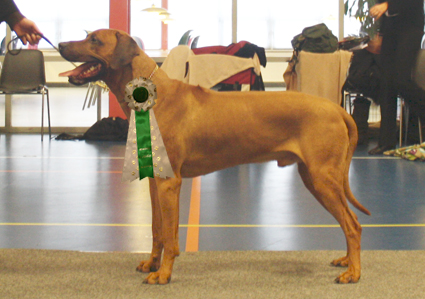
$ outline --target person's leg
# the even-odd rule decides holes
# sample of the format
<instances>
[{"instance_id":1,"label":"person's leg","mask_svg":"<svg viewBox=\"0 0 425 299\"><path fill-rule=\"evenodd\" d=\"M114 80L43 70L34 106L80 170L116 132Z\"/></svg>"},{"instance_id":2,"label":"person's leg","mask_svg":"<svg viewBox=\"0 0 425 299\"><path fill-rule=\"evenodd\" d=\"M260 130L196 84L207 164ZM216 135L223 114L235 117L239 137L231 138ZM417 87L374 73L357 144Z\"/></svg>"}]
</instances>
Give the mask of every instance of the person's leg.
<instances>
[{"instance_id":1,"label":"person's leg","mask_svg":"<svg viewBox=\"0 0 425 299\"><path fill-rule=\"evenodd\" d=\"M358 144L363 144L367 143L368 137L368 123L369 113L371 102L367 99L364 97L357 97L354 101L353 103L354 107L352 115L356 123L358 131Z\"/></svg>"},{"instance_id":2,"label":"person's leg","mask_svg":"<svg viewBox=\"0 0 425 299\"><path fill-rule=\"evenodd\" d=\"M396 54L396 60L395 69L397 88L400 92L400 94L404 99L406 104L410 106L410 110L413 115L418 116L425 120L425 91L415 83L412 77L412 70L414 69L418 52L421 46L421 42L423 34L423 31L411 31L401 34L398 38L400 41L400 47L398 47Z\"/></svg>"},{"instance_id":3,"label":"person's leg","mask_svg":"<svg viewBox=\"0 0 425 299\"><path fill-rule=\"evenodd\" d=\"M398 44L396 37L392 32L385 35L383 39L381 57L382 74L381 83L381 91L379 100L381 113L381 121L378 145L368 152L372 155L381 154L387 150L393 149L397 142L397 125L396 121L397 111L397 91L394 84L395 63L394 63L396 54L395 50Z\"/></svg>"}]
</instances>

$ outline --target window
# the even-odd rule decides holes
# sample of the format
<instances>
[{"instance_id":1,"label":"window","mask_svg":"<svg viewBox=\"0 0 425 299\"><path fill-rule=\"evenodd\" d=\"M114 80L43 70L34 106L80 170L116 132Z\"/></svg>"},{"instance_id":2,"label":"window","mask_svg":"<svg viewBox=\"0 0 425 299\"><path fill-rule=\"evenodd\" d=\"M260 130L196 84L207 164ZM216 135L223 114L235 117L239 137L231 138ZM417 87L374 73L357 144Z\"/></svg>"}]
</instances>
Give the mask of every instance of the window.
<instances>
[{"instance_id":1,"label":"window","mask_svg":"<svg viewBox=\"0 0 425 299\"><path fill-rule=\"evenodd\" d=\"M171 18L175 21L170 22L168 26L168 44L169 48L173 48L178 45L180 39L186 31L193 30L192 36L199 36L198 46L224 45L230 44L232 40L232 0L226 0L203 1L195 0L168 0L168 10L171 14ZM161 0L150 1L132 0L131 5L131 35L136 36L142 39L146 49L161 49L161 22L158 15L152 13L142 12L142 10L152 6L161 7Z\"/></svg>"},{"instance_id":2,"label":"window","mask_svg":"<svg viewBox=\"0 0 425 299\"><path fill-rule=\"evenodd\" d=\"M176 46L184 33L188 30L193 30L193 36L199 36L198 45L201 47L215 45L229 45L232 41L232 0L226 0L202 1L196 0L168 0L169 12L173 14L170 16L176 20L169 24L169 47L172 48Z\"/></svg>"},{"instance_id":3,"label":"window","mask_svg":"<svg viewBox=\"0 0 425 299\"><path fill-rule=\"evenodd\" d=\"M305 0L295 1L267 0L259 1L253 0L220 0L210 1L188 0L168 0L168 10L174 20L168 26L168 47L172 48L176 46L184 33L188 30L193 30L193 35L200 35L198 46L227 45L232 42L232 3L236 1L237 7L237 41L246 40L268 49L291 49L291 39L301 32L303 28L324 22L338 37L338 22L339 6L344 0ZM91 31L97 29L109 27L109 0L95 0L91 1L81 0L68 1L48 0L15 0L18 6L23 14L36 22L42 32L55 44L63 41L83 39L86 35L85 30ZM146 49L161 49L162 35L160 17L141 11L152 6L161 7L162 0L131 0L131 35L139 37L143 40ZM345 35L358 33L359 24L352 18L345 17ZM45 41L41 41L39 47L44 48L50 47ZM0 32L5 32L3 23Z\"/></svg>"},{"instance_id":4,"label":"window","mask_svg":"<svg viewBox=\"0 0 425 299\"><path fill-rule=\"evenodd\" d=\"M237 15L237 41L245 40L268 49L285 49L292 48L291 41L295 35L299 34L306 27L315 25L321 23L325 23L335 36L338 36L338 24L339 0L324 0L320 1L310 0L293 1L271 0L255 1L257 0L238 0Z\"/></svg>"},{"instance_id":5,"label":"window","mask_svg":"<svg viewBox=\"0 0 425 299\"><path fill-rule=\"evenodd\" d=\"M142 12L143 9L148 8L154 5L157 7L161 7L161 0L146 1L136 0L131 0L130 32L132 36L139 37L143 42L146 49L161 49L161 41L162 37L161 28L161 21L158 15L152 13Z\"/></svg>"},{"instance_id":6,"label":"window","mask_svg":"<svg viewBox=\"0 0 425 299\"><path fill-rule=\"evenodd\" d=\"M80 0L67 1L49 0L15 0L15 2L24 16L34 21L46 37L55 45L62 41L77 40L84 39L86 35L85 30L92 31L97 29L109 27L109 0L98 0L94 1ZM48 43L43 40L39 43L39 48L52 48Z\"/></svg>"},{"instance_id":7,"label":"window","mask_svg":"<svg viewBox=\"0 0 425 299\"><path fill-rule=\"evenodd\" d=\"M360 22L353 17L348 16L344 16L344 36L351 36L349 35L357 36L359 35L361 26Z\"/></svg>"},{"instance_id":8,"label":"window","mask_svg":"<svg viewBox=\"0 0 425 299\"><path fill-rule=\"evenodd\" d=\"M246 40L268 49L291 49L291 40L306 27L324 23L333 31L334 35L338 36L338 28L339 4L341 0L324 0L320 1L308 0L295 1L267 0L260 1L252 0L237 0L237 41ZM170 23L168 29L168 40L169 48L175 47L184 33L188 30L193 30L193 36L200 35L198 46L227 45L232 42L232 4L234 0L201 1L197 0L168 0L168 10L175 21ZM160 48L160 20L156 19L151 19L143 26L134 27L133 18L142 18L140 10L150 6L149 1L132 0L132 32L143 32L144 37L140 36L145 42L146 49ZM161 0L151 1L156 7L161 7ZM133 10L137 6L136 12Z\"/></svg>"}]
</instances>

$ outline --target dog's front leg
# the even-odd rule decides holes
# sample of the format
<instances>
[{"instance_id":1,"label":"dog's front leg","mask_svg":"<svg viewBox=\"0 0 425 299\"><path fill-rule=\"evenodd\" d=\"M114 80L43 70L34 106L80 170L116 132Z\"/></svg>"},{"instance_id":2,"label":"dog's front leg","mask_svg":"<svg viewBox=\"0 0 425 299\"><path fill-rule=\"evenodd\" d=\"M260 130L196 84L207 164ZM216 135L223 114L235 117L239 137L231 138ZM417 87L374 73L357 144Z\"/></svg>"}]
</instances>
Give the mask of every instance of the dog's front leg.
<instances>
[{"instance_id":1,"label":"dog's front leg","mask_svg":"<svg viewBox=\"0 0 425 299\"><path fill-rule=\"evenodd\" d=\"M140 262L139 266L137 267L137 271L143 272L145 273L154 272L158 270L160 266L161 261L161 257L163 249L162 228L162 215L158 198L158 192L156 183L154 178L149 178L149 184L151 200L152 216L152 233L153 241L151 255L149 260L145 260Z\"/></svg>"},{"instance_id":2,"label":"dog's front leg","mask_svg":"<svg viewBox=\"0 0 425 299\"><path fill-rule=\"evenodd\" d=\"M156 178L155 182L158 200L156 210L159 210L160 215L157 215L162 223L155 228L162 230L156 232L160 235L161 245L153 249L151 260L154 256L154 250L156 250L163 247L163 256L161 266L157 272L151 272L145 280L144 282L150 284L167 284L171 279L171 275L175 257L179 255L178 235L179 217L179 198L182 180L180 177L166 179ZM155 234L155 229L153 227L153 231ZM154 247L155 247L155 239L154 241Z\"/></svg>"}]
</instances>

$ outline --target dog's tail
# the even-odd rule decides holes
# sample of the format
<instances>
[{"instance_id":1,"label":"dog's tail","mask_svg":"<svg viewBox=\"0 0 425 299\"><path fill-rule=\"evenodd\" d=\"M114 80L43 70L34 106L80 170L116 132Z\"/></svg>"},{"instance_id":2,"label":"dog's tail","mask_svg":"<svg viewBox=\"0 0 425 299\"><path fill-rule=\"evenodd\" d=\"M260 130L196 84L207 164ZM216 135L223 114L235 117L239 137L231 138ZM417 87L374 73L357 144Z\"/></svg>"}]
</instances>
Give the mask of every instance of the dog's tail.
<instances>
[{"instance_id":1,"label":"dog's tail","mask_svg":"<svg viewBox=\"0 0 425 299\"><path fill-rule=\"evenodd\" d=\"M349 142L349 147L347 152L346 163L346 167L344 175L344 189L345 195L349 202L355 207L362 212L368 215L371 215L370 211L363 206L355 197L351 190L349 183L349 171L352 158L354 154L355 149L357 145L358 137L357 128L355 123L351 116L343 110L342 114L348 130Z\"/></svg>"}]
</instances>

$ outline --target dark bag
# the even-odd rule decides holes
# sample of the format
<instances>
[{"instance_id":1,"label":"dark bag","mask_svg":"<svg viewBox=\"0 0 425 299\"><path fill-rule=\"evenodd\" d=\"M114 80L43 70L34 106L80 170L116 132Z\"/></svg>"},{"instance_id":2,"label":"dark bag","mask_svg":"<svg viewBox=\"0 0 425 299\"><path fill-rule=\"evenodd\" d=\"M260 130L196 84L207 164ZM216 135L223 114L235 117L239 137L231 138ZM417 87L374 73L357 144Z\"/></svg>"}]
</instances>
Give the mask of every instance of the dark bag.
<instances>
[{"instance_id":1,"label":"dark bag","mask_svg":"<svg viewBox=\"0 0 425 299\"><path fill-rule=\"evenodd\" d=\"M88 140L114 141L127 141L128 128L129 126L128 121L123 119L119 117L108 117L98 121L83 134L83 139Z\"/></svg>"},{"instance_id":2,"label":"dark bag","mask_svg":"<svg viewBox=\"0 0 425 299\"><path fill-rule=\"evenodd\" d=\"M330 53L335 52L338 48L338 41L337 37L333 35L326 25L322 23L314 26L304 28L301 34L294 37L291 43L295 51L304 51L318 53Z\"/></svg>"},{"instance_id":3,"label":"dark bag","mask_svg":"<svg viewBox=\"0 0 425 299\"><path fill-rule=\"evenodd\" d=\"M128 121L123 119L119 117L108 117L98 121L93 125L82 135L72 135L65 133L59 135L54 139L59 140L85 140L108 141L126 141L129 127Z\"/></svg>"}]
</instances>

